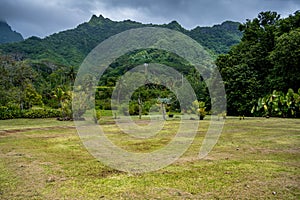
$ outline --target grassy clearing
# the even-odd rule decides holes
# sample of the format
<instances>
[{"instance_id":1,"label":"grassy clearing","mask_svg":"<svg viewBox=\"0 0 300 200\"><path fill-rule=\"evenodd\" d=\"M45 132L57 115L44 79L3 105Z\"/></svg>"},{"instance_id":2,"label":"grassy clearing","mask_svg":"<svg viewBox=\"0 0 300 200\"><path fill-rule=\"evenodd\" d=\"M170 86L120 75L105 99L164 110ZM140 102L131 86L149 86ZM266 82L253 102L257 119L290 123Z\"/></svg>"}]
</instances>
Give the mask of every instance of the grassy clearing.
<instances>
[{"instance_id":1,"label":"grassy clearing","mask_svg":"<svg viewBox=\"0 0 300 200\"><path fill-rule=\"evenodd\" d=\"M300 199L300 119L280 119L248 118L242 121L235 118L229 118L226 122L222 135L213 150L205 159L197 160L197 155L209 123L208 119L201 122L197 136L188 151L178 160L173 164L161 170L137 175L120 172L105 166L91 156L84 147L76 133L72 122L60 122L53 119L31 120L24 119L0 121L0 130L11 130L11 132L0 132L0 199L228 199ZM146 152L162 147L173 137L179 122L178 120L168 121L162 132L155 137L147 140L137 139L131 139L126 135L121 133L117 126L111 122L110 117L102 120L104 129L109 131L108 136L114 143L129 151ZM14 128L20 131L13 132ZM44 129L40 127L48 127Z\"/></svg>"}]
</instances>

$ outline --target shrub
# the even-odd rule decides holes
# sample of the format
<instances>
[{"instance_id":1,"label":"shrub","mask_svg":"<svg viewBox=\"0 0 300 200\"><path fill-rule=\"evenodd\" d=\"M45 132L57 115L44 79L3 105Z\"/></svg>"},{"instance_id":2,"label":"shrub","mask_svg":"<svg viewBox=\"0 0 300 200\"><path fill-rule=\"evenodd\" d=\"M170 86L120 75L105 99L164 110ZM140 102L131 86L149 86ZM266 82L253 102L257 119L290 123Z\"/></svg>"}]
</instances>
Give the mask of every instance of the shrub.
<instances>
[{"instance_id":1,"label":"shrub","mask_svg":"<svg viewBox=\"0 0 300 200\"><path fill-rule=\"evenodd\" d=\"M22 117L25 118L50 118L59 117L61 116L61 112L59 110L51 109L30 109L32 110L27 110L23 113Z\"/></svg>"},{"instance_id":2,"label":"shrub","mask_svg":"<svg viewBox=\"0 0 300 200\"><path fill-rule=\"evenodd\" d=\"M0 107L0 119L7 119L20 118L22 115L22 113L20 109L16 109L11 107L1 106Z\"/></svg>"},{"instance_id":3,"label":"shrub","mask_svg":"<svg viewBox=\"0 0 300 200\"><path fill-rule=\"evenodd\" d=\"M12 109L8 107L2 106L0 108L0 120L10 119L19 118L52 118L61 116L61 112L59 110L53 109L30 109L28 110Z\"/></svg>"}]
</instances>

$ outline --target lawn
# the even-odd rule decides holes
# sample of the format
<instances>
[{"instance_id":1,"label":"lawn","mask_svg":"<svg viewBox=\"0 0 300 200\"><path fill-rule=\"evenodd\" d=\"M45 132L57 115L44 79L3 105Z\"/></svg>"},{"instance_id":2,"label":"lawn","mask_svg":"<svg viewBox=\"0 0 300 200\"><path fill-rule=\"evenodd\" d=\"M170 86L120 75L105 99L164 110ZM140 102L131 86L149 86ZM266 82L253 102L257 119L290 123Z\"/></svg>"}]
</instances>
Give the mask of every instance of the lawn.
<instances>
[{"instance_id":1,"label":"lawn","mask_svg":"<svg viewBox=\"0 0 300 200\"><path fill-rule=\"evenodd\" d=\"M72 122L61 122L54 119L20 119L0 121L0 199L156 199L300 199L300 119L256 118L247 118L243 120L232 117L226 120L222 134L214 148L206 158L199 160L197 158L201 143L209 124L209 120L201 121L197 135L193 143L185 154L173 164L157 171L139 174L132 174L121 172L106 166L92 157L84 147L79 138ZM179 124L179 119L167 121L162 132L155 137L145 141L141 139L131 140L116 127L110 116L105 116L102 122L103 129L107 130L108 137L117 145L127 150L139 152L148 152L162 147L171 140Z\"/></svg>"}]
</instances>

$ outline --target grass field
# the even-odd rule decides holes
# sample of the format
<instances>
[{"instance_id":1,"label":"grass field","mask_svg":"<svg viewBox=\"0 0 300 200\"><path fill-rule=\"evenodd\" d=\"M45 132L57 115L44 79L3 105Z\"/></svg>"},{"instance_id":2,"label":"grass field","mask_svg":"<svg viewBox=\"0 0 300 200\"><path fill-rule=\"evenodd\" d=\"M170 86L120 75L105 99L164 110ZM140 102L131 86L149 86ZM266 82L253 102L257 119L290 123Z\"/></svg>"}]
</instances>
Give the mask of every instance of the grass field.
<instances>
[{"instance_id":1,"label":"grass field","mask_svg":"<svg viewBox=\"0 0 300 200\"><path fill-rule=\"evenodd\" d=\"M104 165L92 157L84 147L79 138L72 122L60 122L53 119L38 119L34 120L22 119L0 121L0 199L156 199L300 199L300 119L248 118L241 120L232 117L227 119L221 136L216 146L205 159L199 160L197 158L201 143L209 124L209 120L201 121L198 133L193 143L189 149L181 158L171 165L158 171L139 174L130 174L118 171ZM147 141L139 140L128 141L111 121L110 117L106 117L103 121L103 128L107 130L110 139L119 146L130 151L143 152L150 151L164 145L170 140L179 124L179 120L167 121L163 133Z\"/></svg>"}]
</instances>

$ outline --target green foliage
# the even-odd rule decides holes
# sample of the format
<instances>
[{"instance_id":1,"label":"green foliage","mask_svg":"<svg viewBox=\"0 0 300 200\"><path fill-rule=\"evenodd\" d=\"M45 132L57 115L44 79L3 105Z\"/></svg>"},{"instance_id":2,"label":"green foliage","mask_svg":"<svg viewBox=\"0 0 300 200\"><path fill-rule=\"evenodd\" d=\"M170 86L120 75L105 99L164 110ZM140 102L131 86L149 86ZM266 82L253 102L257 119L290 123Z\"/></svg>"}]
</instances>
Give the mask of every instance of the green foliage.
<instances>
[{"instance_id":1,"label":"green foliage","mask_svg":"<svg viewBox=\"0 0 300 200\"><path fill-rule=\"evenodd\" d=\"M91 102L91 98L86 98L86 88L76 88L76 92L67 90L59 87L60 88L55 88L57 89L53 91L54 95L52 96L56 98L58 103L59 103L59 110L61 111L61 115L63 120L67 119L68 120L75 118L76 119L80 119L84 113L85 113L88 108L89 102ZM74 101L73 109L72 106L72 99L76 99L76 101Z\"/></svg>"},{"instance_id":2,"label":"green foliage","mask_svg":"<svg viewBox=\"0 0 300 200\"><path fill-rule=\"evenodd\" d=\"M243 36L239 44L231 48L228 54L219 56L216 63L224 81L227 97L228 115L251 115L250 110L259 97L272 93L273 90L283 91L289 88L296 90L300 83L300 73L299 68L300 62L299 58L300 38L299 30L300 26L300 11L284 19L280 19L276 12L262 12L254 20L247 20L247 22L240 26L240 30L243 32Z\"/></svg>"},{"instance_id":3,"label":"green foliage","mask_svg":"<svg viewBox=\"0 0 300 200\"><path fill-rule=\"evenodd\" d=\"M230 47L239 43L242 36L242 32L239 32L238 29L240 23L236 22L227 21L225 22L224 22L220 25L215 25L212 27L198 27L194 29L193 29L187 34L191 37L197 41L205 47L213 52L218 55L218 54L227 53L230 49Z\"/></svg>"},{"instance_id":4,"label":"green foliage","mask_svg":"<svg viewBox=\"0 0 300 200\"><path fill-rule=\"evenodd\" d=\"M0 120L10 119L21 118L50 118L59 117L61 116L61 112L59 110L53 109L37 109L21 110L17 107L12 107L0 106Z\"/></svg>"},{"instance_id":5,"label":"green foliage","mask_svg":"<svg viewBox=\"0 0 300 200\"><path fill-rule=\"evenodd\" d=\"M27 84L29 85L26 85L24 92L25 93L24 102L29 105L27 106L30 108L34 105L40 105L44 104L42 102L42 96L36 92L36 91L32 84Z\"/></svg>"},{"instance_id":6,"label":"green foliage","mask_svg":"<svg viewBox=\"0 0 300 200\"><path fill-rule=\"evenodd\" d=\"M172 67L178 71L186 75L190 73L190 72L193 67L184 59L173 53L162 50L154 49L142 49L144 50L139 50L131 52L120 57L107 68L100 80L99 85L106 86L114 86L119 77L124 74L129 70L139 65L146 63L159 63L167 66Z\"/></svg>"},{"instance_id":7,"label":"green foliage","mask_svg":"<svg viewBox=\"0 0 300 200\"><path fill-rule=\"evenodd\" d=\"M14 103L19 104L20 109L27 109L34 105L42 105L42 98L40 94L36 91L33 85L34 84L34 80L37 75L37 73L32 69L27 61L15 61L11 58L7 56L0 56L0 69L2 72L0 75L0 94L1 92L0 101L0 105L6 106L9 103Z\"/></svg>"},{"instance_id":8,"label":"green foliage","mask_svg":"<svg viewBox=\"0 0 300 200\"><path fill-rule=\"evenodd\" d=\"M6 119L21 118L22 114L20 109L18 108L20 107L14 108L16 107L12 107L0 106L0 119L2 120Z\"/></svg>"},{"instance_id":9,"label":"green foliage","mask_svg":"<svg viewBox=\"0 0 300 200\"><path fill-rule=\"evenodd\" d=\"M92 106L94 100L92 94L91 94L88 92L92 90L93 85L88 83L89 81L90 83L93 81L87 78L90 78L88 77L85 78L88 79L88 82L84 82L86 83L85 87L77 86L79 87L73 88L73 92L70 92L70 101L68 98L69 108L71 111L71 105L72 107L72 113L73 111L71 118L77 119L81 119L83 114L88 110L89 110L93 107ZM72 99L72 103L71 101Z\"/></svg>"},{"instance_id":10,"label":"green foliage","mask_svg":"<svg viewBox=\"0 0 300 200\"><path fill-rule=\"evenodd\" d=\"M20 43L8 44L0 45L0 50L3 55L0 59L1 63L0 67L2 72L0 82L0 105L6 106L8 102L19 104L20 109L28 109L34 105L45 105L54 108L60 109L64 117L72 117L70 97L64 97L65 91L71 91L76 75L76 70L87 54L97 45L104 40L113 35L132 28L137 28L149 26L160 27L164 27L179 31L188 35L204 45L212 54L216 54L227 51L233 43L228 41L232 37L236 42L240 37L238 28L238 23L226 22L221 25L215 26L211 28L206 27L205 30L211 33L205 35L196 31L188 31L183 28L175 21L168 24L161 25L143 24L128 20L121 22L115 22L101 16L98 17L94 15L89 22L81 24L77 28L54 34L43 39L36 37L31 37ZM100 95L96 93L96 107L102 109L111 109L110 100L112 91L119 77L135 66L145 63L160 63L174 68L185 75L191 82L194 89L197 90L198 98L204 100L209 104L208 92L203 81L198 82L201 78L199 74L192 71L193 67L186 61L173 53L155 49L146 49L132 52L131 52L119 58L106 70L99 83L103 87L109 87L102 90ZM136 105L137 99L137 94L133 95L129 111L131 113L136 113L136 108L142 108L142 113L147 114L154 103L150 98L167 97L173 94L163 88L156 85L162 84L159 82L141 89L141 99L143 103ZM84 108L86 100L80 100L77 114L81 115L85 112L86 108ZM221 39L214 45L204 42L210 40L214 40L219 37ZM179 108L179 103L175 102L168 109L175 110ZM223 34L227 38L224 44L222 38ZM165 81L172 81L165 77ZM216 49L219 44L220 46L219 50Z\"/></svg>"},{"instance_id":11,"label":"green foliage","mask_svg":"<svg viewBox=\"0 0 300 200\"><path fill-rule=\"evenodd\" d=\"M53 109L32 109L24 111L21 117L22 118L50 118L59 117L61 116L61 112L59 110Z\"/></svg>"},{"instance_id":12,"label":"green foliage","mask_svg":"<svg viewBox=\"0 0 300 200\"><path fill-rule=\"evenodd\" d=\"M99 124L98 123L101 118L101 111L99 110L94 110L93 119L95 124Z\"/></svg>"},{"instance_id":13,"label":"green foliage","mask_svg":"<svg viewBox=\"0 0 300 200\"><path fill-rule=\"evenodd\" d=\"M43 62L50 62L58 65L73 66L78 67L90 51L103 41L109 37L129 29L153 26L156 27L164 27L179 31L186 34L194 39L216 55L220 53L226 53L232 45L236 44L240 40L241 34L238 29L239 23L233 22L225 22L221 25L202 28L198 27L190 31L183 29L178 23L174 21L168 24L161 25L143 24L128 20L120 22L111 21L110 19L102 17L101 15L98 17L94 15L89 22L78 25L75 29L63 31L59 33L56 33L43 39L35 37L31 37L22 42L13 44L7 44L0 46L0 48L4 53L17 54L23 58Z\"/></svg>"},{"instance_id":14,"label":"green foliage","mask_svg":"<svg viewBox=\"0 0 300 200\"><path fill-rule=\"evenodd\" d=\"M235 44L228 53L219 56L216 63L224 81L227 95L228 115L251 115L251 109L260 97L268 95L274 90L285 91L289 88L296 90L300 84L299 57L300 39L300 11L284 19L280 19L278 14L274 12L262 12L254 20L248 20L237 29L239 23L227 22L210 28L206 27L198 27L190 31L185 30L176 21L162 25L146 25L128 20L121 22L115 22L105 18L93 16L89 22L80 25L74 29L61 32L42 39L33 37L19 43L0 45L3 54L0 58L0 106L9 107L9 104L15 104L22 110L28 110L34 105L44 105L60 109L63 116L72 116L71 105L71 95L64 99L62 92L70 93L76 74L76 70L83 59L97 44L111 36L129 29L149 26L170 28L191 36L213 54L226 53L231 46ZM120 76L124 75L127 71L138 65L145 63L159 63L172 67L181 73L191 84L197 95L197 100L205 102L206 110L210 110L210 97L205 83L198 72L184 59L172 53L154 49L142 49L123 55L110 65L99 81L100 88L96 94L96 109L111 109L110 100L112 92ZM173 93L161 85L161 80L153 84L147 84L132 95L129 108L123 112L148 114L149 109L156 103L152 100L158 97L177 99ZM85 99L79 99L76 113L81 116L88 108L89 97ZM174 101L167 109L180 112L179 101ZM173 81L168 77L163 77L164 84L172 84L180 88L179 82ZM86 92L83 88L77 89L80 95L85 96ZM124 92L126 92L126 83L122 83ZM241 42L237 44L240 40L242 34Z\"/></svg>"},{"instance_id":15,"label":"green foliage","mask_svg":"<svg viewBox=\"0 0 300 200\"><path fill-rule=\"evenodd\" d=\"M200 120L203 120L207 113L206 109L205 102L200 101L196 100L195 100L190 107L191 114L192 113L196 114L198 115Z\"/></svg>"},{"instance_id":16,"label":"green foliage","mask_svg":"<svg viewBox=\"0 0 300 200\"><path fill-rule=\"evenodd\" d=\"M53 97L56 99L59 106L62 107L63 102L70 99L71 97L70 92L64 90L63 88L60 87L56 88L53 92Z\"/></svg>"},{"instance_id":17,"label":"green foliage","mask_svg":"<svg viewBox=\"0 0 300 200\"><path fill-rule=\"evenodd\" d=\"M280 91L278 91L274 90L272 94L269 94L263 97L258 99L257 105L253 106L252 111L250 112L255 113L255 112L259 114L263 113L264 116L285 117L295 117L299 116L300 110L300 89L299 87L298 92L298 93L293 91L293 89L289 89L287 93L286 94Z\"/></svg>"},{"instance_id":18,"label":"green foliage","mask_svg":"<svg viewBox=\"0 0 300 200\"><path fill-rule=\"evenodd\" d=\"M269 78L272 85L276 86L275 90L276 89L281 90L286 90L291 87L291 88L298 89L294 87L300 86L300 67L299 69L300 63L300 27L283 34L276 39L276 44L274 50L270 54L270 61L274 64L274 68L271 71ZM299 15L300 17L300 12Z\"/></svg>"},{"instance_id":19,"label":"green foliage","mask_svg":"<svg viewBox=\"0 0 300 200\"><path fill-rule=\"evenodd\" d=\"M124 113L128 112L131 114L139 114L139 106L138 102L139 96L142 103L142 114L148 114L152 105L157 103L152 99L163 98L172 98L172 103L166 107L167 111L181 112L179 102L175 100L178 98L166 87L161 85L162 84L167 86L180 88L182 85L182 78L186 78L190 83L194 90L199 100L205 101L209 108L210 105L210 100L207 88L205 83L200 75L194 67L184 59L173 53L167 52L163 50L151 49L142 49L144 50L134 51L129 53L117 59L109 67L104 73L99 82L100 86L97 88L98 92L96 92L96 107L103 109L110 109L110 99L116 82L118 81L118 87L121 88L122 94L117 96L123 96L123 98L131 99L129 110L121 111ZM149 63L158 63L172 67L184 75L177 80L173 80L173 78L162 74L156 74L155 77L150 78L155 81L152 83L147 83L145 86L141 87L129 97L127 95L129 92L127 87L131 85L135 85L137 79L144 77L145 74L137 73L132 74L133 79L127 79L126 82L119 80L120 76L125 74L129 70L136 66L141 65L148 62ZM123 101L118 97L118 102Z\"/></svg>"}]
</instances>

